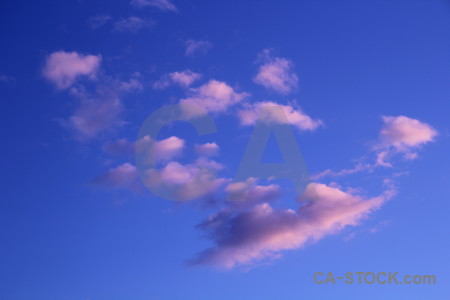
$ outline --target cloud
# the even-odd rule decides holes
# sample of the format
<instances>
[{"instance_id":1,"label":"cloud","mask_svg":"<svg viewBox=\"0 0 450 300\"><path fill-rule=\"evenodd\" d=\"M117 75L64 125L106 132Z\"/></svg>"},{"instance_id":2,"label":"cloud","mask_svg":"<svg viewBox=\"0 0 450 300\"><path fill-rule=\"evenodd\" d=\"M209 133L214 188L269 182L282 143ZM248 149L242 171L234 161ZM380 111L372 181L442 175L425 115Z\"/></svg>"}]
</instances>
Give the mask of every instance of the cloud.
<instances>
[{"instance_id":1,"label":"cloud","mask_svg":"<svg viewBox=\"0 0 450 300\"><path fill-rule=\"evenodd\" d=\"M103 26L113 18L109 15L105 14L101 14L91 17L88 21L88 23L92 30L98 29L99 28Z\"/></svg>"},{"instance_id":2,"label":"cloud","mask_svg":"<svg viewBox=\"0 0 450 300\"><path fill-rule=\"evenodd\" d=\"M195 146L195 152L200 156L204 156L208 157L213 156L217 156L220 148L216 143L206 143L204 144Z\"/></svg>"},{"instance_id":3,"label":"cloud","mask_svg":"<svg viewBox=\"0 0 450 300\"><path fill-rule=\"evenodd\" d=\"M125 163L117 167L112 168L105 173L92 180L91 184L92 183L96 185L105 187L110 188L125 189L134 191L138 191L142 189L142 185L139 178L137 170L135 166L129 163Z\"/></svg>"},{"instance_id":4,"label":"cloud","mask_svg":"<svg viewBox=\"0 0 450 300\"><path fill-rule=\"evenodd\" d=\"M243 182L234 182L227 185L224 190L227 194L227 201L236 202L231 205L235 204L239 206L246 206L253 205L259 202L271 202L280 197L281 193L280 185L272 184L265 186L261 185L257 185L257 178L250 178Z\"/></svg>"},{"instance_id":5,"label":"cloud","mask_svg":"<svg viewBox=\"0 0 450 300\"><path fill-rule=\"evenodd\" d=\"M221 164L203 157L197 159L194 163L185 165L173 161L169 163L161 169L150 169L145 171L143 178L145 184L153 190L163 194L168 195L169 199L173 199L181 201L196 199L214 193L226 180L222 178L217 178L216 173L224 167Z\"/></svg>"},{"instance_id":6,"label":"cloud","mask_svg":"<svg viewBox=\"0 0 450 300\"><path fill-rule=\"evenodd\" d=\"M224 112L231 106L236 104L250 95L247 93L238 93L230 86L223 82L214 80L210 80L209 82L196 89L191 89L191 96L180 101L181 106L182 106L186 116L190 117L198 115L200 113L195 108L197 107L206 112L217 113Z\"/></svg>"},{"instance_id":7,"label":"cloud","mask_svg":"<svg viewBox=\"0 0 450 300\"><path fill-rule=\"evenodd\" d=\"M128 140L129 139L123 138L121 138L114 141L111 141L106 143L102 146L102 150L106 153L110 155L117 156L130 156L134 153L135 147L135 143Z\"/></svg>"},{"instance_id":8,"label":"cloud","mask_svg":"<svg viewBox=\"0 0 450 300\"><path fill-rule=\"evenodd\" d=\"M185 70L183 71L177 72L173 72L165 75L159 80L154 83L153 86L156 89L164 89L172 85L177 85L186 88L192 85L193 83L201 78L201 74L193 72L194 71L189 70Z\"/></svg>"},{"instance_id":9,"label":"cloud","mask_svg":"<svg viewBox=\"0 0 450 300\"><path fill-rule=\"evenodd\" d=\"M298 84L298 79L297 75L293 71L293 63L287 59L275 57L272 57L269 50L264 50L259 59L263 64L259 67L258 74L254 78L254 82L263 86L268 89L273 90L282 94L288 94L296 88Z\"/></svg>"},{"instance_id":10,"label":"cloud","mask_svg":"<svg viewBox=\"0 0 450 300\"><path fill-rule=\"evenodd\" d=\"M103 79L102 83L97 86L93 92L88 90L83 86L72 87L69 93L79 99L80 105L66 123L66 125L75 131L81 140L92 139L102 132L125 124L120 118L123 108L122 98L123 94L141 90L141 86L133 78L129 81L125 81L109 79Z\"/></svg>"},{"instance_id":11,"label":"cloud","mask_svg":"<svg viewBox=\"0 0 450 300\"><path fill-rule=\"evenodd\" d=\"M146 163L153 164L161 162L166 162L180 156L182 152L185 147L185 141L175 136L170 137L162 140L154 140L148 136L145 136L137 142L136 151L141 155L145 155Z\"/></svg>"},{"instance_id":12,"label":"cloud","mask_svg":"<svg viewBox=\"0 0 450 300\"><path fill-rule=\"evenodd\" d=\"M311 175L311 179L316 180L317 180L321 179L325 177L339 177L353 174L368 170L372 170L374 166L372 164L368 164L358 163L353 168L347 169L343 169L339 171L333 171L330 169L328 169L312 176Z\"/></svg>"},{"instance_id":13,"label":"cloud","mask_svg":"<svg viewBox=\"0 0 450 300\"><path fill-rule=\"evenodd\" d=\"M186 46L185 55L189 57L190 55L190 57L194 56L198 54L205 54L209 51L212 46L212 43L206 40L196 40L190 39L186 41Z\"/></svg>"},{"instance_id":14,"label":"cloud","mask_svg":"<svg viewBox=\"0 0 450 300\"><path fill-rule=\"evenodd\" d=\"M337 233L346 227L358 225L362 219L378 208L395 194L393 190L387 190L378 197L367 199L349 192L345 192L337 188L317 183L311 183L307 188L303 199L310 201L296 211L289 209L275 209L267 203L259 204L248 210L235 212L231 210L224 210L210 216L197 226L215 245L199 254L189 262L193 265L205 264L223 268L231 268L239 265L246 266L251 266L259 262L280 257L285 250L297 249L305 246L309 242L315 242L328 235Z\"/></svg>"},{"instance_id":15,"label":"cloud","mask_svg":"<svg viewBox=\"0 0 450 300\"><path fill-rule=\"evenodd\" d=\"M242 109L238 111L238 116L242 125L253 125L257 123L257 121L262 121L267 123L286 124L290 124L301 130L309 130L313 131L323 124L321 120L314 120L299 109L295 109L292 105L283 105L268 101L252 104L248 104Z\"/></svg>"},{"instance_id":16,"label":"cloud","mask_svg":"<svg viewBox=\"0 0 450 300\"><path fill-rule=\"evenodd\" d=\"M119 20L114 23L114 30L118 32L127 32L136 33L140 30L144 28L149 28L153 26L154 22L152 21L144 20L140 18L135 16L132 16L127 18L123 18Z\"/></svg>"},{"instance_id":17,"label":"cloud","mask_svg":"<svg viewBox=\"0 0 450 300\"><path fill-rule=\"evenodd\" d=\"M66 89L73 85L80 77L86 77L90 79L95 79L101 63L101 55L85 55L75 52L57 51L47 56L42 73L44 77L56 85L57 89Z\"/></svg>"},{"instance_id":18,"label":"cloud","mask_svg":"<svg viewBox=\"0 0 450 300\"><path fill-rule=\"evenodd\" d=\"M0 82L7 83L7 84L11 84L15 82L15 78L11 76L5 75L7 74L0 73Z\"/></svg>"},{"instance_id":19,"label":"cloud","mask_svg":"<svg viewBox=\"0 0 450 300\"><path fill-rule=\"evenodd\" d=\"M405 159L411 160L418 157L417 150L424 145L433 141L438 134L436 130L428 124L405 116L383 116L382 118L384 125L380 132L379 142L374 146L374 150L377 151L377 165L389 167L393 165L388 161L391 156L397 153L402 153Z\"/></svg>"},{"instance_id":20,"label":"cloud","mask_svg":"<svg viewBox=\"0 0 450 300\"><path fill-rule=\"evenodd\" d=\"M141 8L149 6L157 8L163 11L171 11L176 12L178 11L175 5L168 0L132 0L130 4L136 7Z\"/></svg>"}]
</instances>

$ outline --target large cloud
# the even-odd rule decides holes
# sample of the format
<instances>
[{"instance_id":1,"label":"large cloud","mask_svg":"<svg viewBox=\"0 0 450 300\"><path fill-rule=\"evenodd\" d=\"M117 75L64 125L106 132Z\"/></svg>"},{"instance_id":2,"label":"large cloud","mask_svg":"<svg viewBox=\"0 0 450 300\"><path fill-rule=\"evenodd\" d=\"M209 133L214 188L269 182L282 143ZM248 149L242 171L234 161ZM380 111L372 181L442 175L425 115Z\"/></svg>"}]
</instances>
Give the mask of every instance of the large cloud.
<instances>
[{"instance_id":1,"label":"large cloud","mask_svg":"<svg viewBox=\"0 0 450 300\"><path fill-rule=\"evenodd\" d=\"M73 85L79 77L95 78L100 66L101 60L101 55L85 55L75 52L58 51L49 55L46 59L42 73L44 77L55 84L58 89L66 89Z\"/></svg>"},{"instance_id":2,"label":"large cloud","mask_svg":"<svg viewBox=\"0 0 450 300\"><path fill-rule=\"evenodd\" d=\"M250 209L242 211L224 210L216 214L212 215L198 226L216 245L200 253L190 262L195 265L206 264L224 268L231 268L238 265L252 265L266 259L279 257L284 250L301 248L309 242L317 241L327 235L336 233L348 226L355 226L365 217L373 211L377 209L394 194L393 190L386 190L381 196L367 199L349 192L345 192L337 188L317 183L310 183L302 199L310 201L296 211L289 209L274 209L267 203L258 204Z\"/></svg>"},{"instance_id":3,"label":"large cloud","mask_svg":"<svg viewBox=\"0 0 450 300\"><path fill-rule=\"evenodd\" d=\"M293 71L293 63L287 59L276 57L272 57L269 50L264 50L260 56L260 61L262 61L257 74L254 78L254 82L263 86L268 89L273 90L282 94L287 94L293 91L297 87L298 83L298 79L297 75Z\"/></svg>"},{"instance_id":4,"label":"large cloud","mask_svg":"<svg viewBox=\"0 0 450 300\"><path fill-rule=\"evenodd\" d=\"M238 116L242 125L253 125L260 121L268 123L285 124L290 124L301 130L314 130L322 125L322 121L313 119L299 109L295 109L292 105L283 105L268 101L244 106L245 107L238 112Z\"/></svg>"}]
</instances>

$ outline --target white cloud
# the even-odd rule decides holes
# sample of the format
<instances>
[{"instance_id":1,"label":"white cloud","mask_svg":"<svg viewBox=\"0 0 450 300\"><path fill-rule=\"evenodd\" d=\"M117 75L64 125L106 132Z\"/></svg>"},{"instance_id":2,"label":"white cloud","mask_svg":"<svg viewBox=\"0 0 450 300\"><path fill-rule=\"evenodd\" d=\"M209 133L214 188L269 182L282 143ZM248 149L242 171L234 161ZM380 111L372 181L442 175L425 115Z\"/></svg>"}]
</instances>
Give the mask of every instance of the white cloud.
<instances>
[{"instance_id":1,"label":"white cloud","mask_svg":"<svg viewBox=\"0 0 450 300\"><path fill-rule=\"evenodd\" d=\"M272 57L269 50L264 50L260 57L260 61L262 61L262 65L259 67L258 74L254 78L254 82L263 86L268 89L273 90L282 94L287 94L293 91L297 87L298 83L298 79L297 75L293 72L293 63L287 59L275 57Z\"/></svg>"},{"instance_id":2,"label":"white cloud","mask_svg":"<svg viewBox=\"0 0 450 300\"><path fill-rule=\"evenodd\" d=\"M192 117L201 114L196 108L209 112L215 113L224 112L231 106L234 105L250 95L247 93L238 93L230 86L223 82L214 80L210 80L209 82L196 89L192 89L190 97L182 99L180 103L187 117Z\"/></svg>"},{"instance_id":3,"label":"white cloud","mask_svg":"<svg viewBox=\"0 0 450 300\"><path fill-rule=\"evenodd\" d=\"M156 89L164 89L174 84L180 86L184 88L186 88L192 85L193 83L201 78L201 74L193 72L194 71L189 70L186 70L178 72L173 72L165 75L159 80L154 83L153 86Z\"/></svg>"},{"instance_id":4,"label":"white cloud","mask_svg":"<svg viewBox=\"0 0 450 300\"><path fill-rule=\"evenodd\" d=\"M130 5L132 5L139 8L147 7L148 6L157 8L163 11L171 11L176 12L178 11L176 7L171 1L167 0L132 0Z\"/></svg>"},{"instance_id":5,"label":"white cloud","mask_svg":"<svg viewBox=\"0 0 450 300\"><path fill-rule=\"evenodd\" d=\"M153 26L155 22L146 20L135 16L132 16L127 18L123 18L119 20L114 23L114 30L120 32L129 32L136 33L140 30L144 28L148 28Z\"/></svg>"},{"instance_id":6,"label":"white cloud","mask_svg":"<svg viewBox=\"0 0 450 300\"><path fill-rule=\"evenodd\" d=\"M101 63L101 55L85 55L75 52L58 51L49 55L46 60L42 73L44 77L55 84L58 89L66 89L73 85L80 77L86 77L91 79L95 79Z\"/></svg>"},{"instance_id":7,"label":"white cloud","mask_svg":"<svg viewBox=\"0 0 450 300\"><path fill-rule=\"evenodd\" d=\"M245 105L244 109L238 110L238 116L242 125L255 125L259 120L267 123L286 124L290 124L296 127L300 130L314 130L323 124L321 120L314 120L299 109L295 109L292 105L283 105L268 101Z\"/></svg>"},{"instance_id":8,"label":"white cloud","mask_svg":"<svg viewBox=\"0 0 450 300\"><path fill-rule=\"evenodd\" d=\"M212 43L206 40L196 40L190 39L186 41L186 46L185 55L188 56L194 56L198 54L205 54L209 51L212 46Z\"/></svg>"}]
</instances>

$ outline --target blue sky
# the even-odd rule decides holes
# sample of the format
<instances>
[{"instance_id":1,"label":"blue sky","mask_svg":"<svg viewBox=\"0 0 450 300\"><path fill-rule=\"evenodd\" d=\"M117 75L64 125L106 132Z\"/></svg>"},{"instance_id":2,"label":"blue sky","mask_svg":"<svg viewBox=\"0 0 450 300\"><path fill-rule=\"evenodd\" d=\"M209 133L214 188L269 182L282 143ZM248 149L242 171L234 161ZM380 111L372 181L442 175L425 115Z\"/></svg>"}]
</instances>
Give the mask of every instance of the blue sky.
<instances>
[{"instance_id":1,"label":"blue sky","mask_svg":"<svg viewBox=\"0 0 450 300\"><path fill-rule=\"evenodd\" d=\"M361 299L449 299L449 211L450 150L449 132L450 2L442 0L347 1L178 1L174 0L62 1L7 1L0 1L0 106L2 143L0 160L3 170L0 209L0 299ZM266 125L293 133L312 178L301 200L290 180L249 176L244 181L235 178L255 128ZM315 272L332 272L339 277L347 272L397 272L401 274L436 275L436 285L314 284ZM166 105L178 105L183 120L166 125L156 136L148 135L143 121ZM262 163L283 163L282 151L272 135L262 157ZM199 136L190 122L207 117L218 129L213 133ZM179 202L158 197L160 191L169 191ZM144 163L135 160L135 152L145 155Z\"/></svg>"}]
</instances>

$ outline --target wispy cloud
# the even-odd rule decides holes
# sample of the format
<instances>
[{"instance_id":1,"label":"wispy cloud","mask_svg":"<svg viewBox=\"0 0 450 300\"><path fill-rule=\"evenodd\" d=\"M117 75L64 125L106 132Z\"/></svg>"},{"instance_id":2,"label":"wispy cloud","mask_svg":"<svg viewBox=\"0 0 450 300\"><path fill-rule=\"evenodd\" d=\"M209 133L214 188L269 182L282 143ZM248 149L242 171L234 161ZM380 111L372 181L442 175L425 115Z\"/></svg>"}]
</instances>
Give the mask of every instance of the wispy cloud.
<instances>
[{"instance_id":1,"label":"wispy cloud","mask_svg":"<svg viewBox=\"0 0 450 300\"><path fill-rule=\"evenodd\" d=\"M1 73L0 74L0 82L11 84L15 82L15 78L11 76Z\"/></svg>"},{"instance_id":2,"label":"wispy cloud","mask_svg":"<svg viewBox=\"0 0 450 300\"><path fill-rule=\"evenodd\" d=\"M154 25L154 21L150 20L145 20L141 18L134 16L130 16L132 17L124 18L120 19L114 23L114 30L118 32L127 32L136 33L142 29L146 28L150 28Z\"/></svg>"},{"instance_id":3,"label":"wispy cloud","mask_svg":"<svg viewBox=\"0 0 450 300\"><path fill-rule=\"evenodd\" d=\"M88 25L92 28L90 29L94 30L104 26L105 24L109 22L112 18L110 15L106 14L102 14L91 17L88 21Z\"/></svg>"},{"instance_id":4,"label":"wispy cloud","mask_svg":"<svg viewBox=\"0 0 450 300\"><path fill-rule=\"evenodd\" d=\"M301 130L314 130L323 125L322 121L313 119L301 110L297 109L290 105L283 105L268 101L244 105L244 108L238 111L238 116L242 125L253 125L260 121L267 123L286 124L290 124Z\"/></svg>"},{"instance_id":5,"label":"wispy cloud","mask_svg":"<svg viewBox=\"0 0 450 300\"><path fill-rule=\"evenodd\" d=\"M57 51L47 56L44 67L42 71L43 76L54 84L59 89L66 89L72 86L79 78L84 77L91 79L95 79L101 63L102 59L100 55L85 55L75 52Z\"/></svg>"},{"instance_id":6,"label":"wispy cloud","mask_svg":"<svg viewBox=\"0 0 450 300\"><path fill-rule=\"evenodd\" d=\"M139 8L148 7L148 6L157 8L163 11L168 11L177 12L178 10L177 8L171 1L167 0L132 0L130 5L132 5Z\"/></svg>"},{"instance_id":7,"label":"wispy cloud","mask_svg":"<svg viewBox=\"0 0 450 300\"><path fill-rule=\"evenodd\" d=\"M268 89L278 92L282 94L288 94L292 92L298 85L298 79L297 75L293 72L293 64L291 61L284 58L274 57L271 55L270 50L264 50L260 55L258 60L261 64L257 74L254 78L254 82L263 86Z\"/></svg>"},{"instance_id":8,"label":"wispy cloud","mask_svg":"<svg viewBox=\"0 0 450 300\"><path fill-rule=\"evenodd\" d=\"M197 55L206 54L212 47L212 43L206 40L196 40L190 39L186 41L186 45L185 54L186 56L191 57Z\"/></svg>"}]
</instances>

